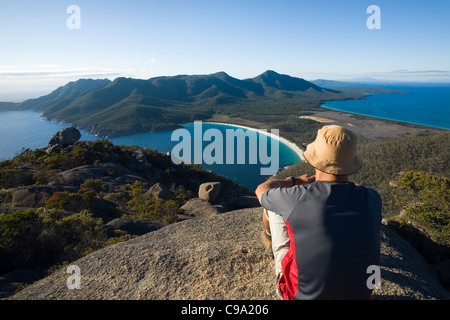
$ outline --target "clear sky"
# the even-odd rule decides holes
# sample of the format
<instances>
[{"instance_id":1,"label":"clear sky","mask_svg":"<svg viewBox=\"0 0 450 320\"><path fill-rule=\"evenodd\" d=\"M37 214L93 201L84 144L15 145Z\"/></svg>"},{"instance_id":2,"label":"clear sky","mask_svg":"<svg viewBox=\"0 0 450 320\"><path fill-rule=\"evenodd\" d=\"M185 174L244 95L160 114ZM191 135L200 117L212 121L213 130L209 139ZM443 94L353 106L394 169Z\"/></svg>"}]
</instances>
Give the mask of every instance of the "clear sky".
<instances>
[{"instance_id":1,"label":"clear sky","mask_svg":"<svg viewBox=\"0 0 450 320\"><path fill-rule=\"evenodd\" d=\"M381 79L425 81L438 80L450 82L450 0L272 0L148 0L144 1L128 0L0 0L0 101L20 101L45 94L66 83L81 78L115 78L121 76L147 79L155 76L185 74L207 74L223 71L234 77L241 79L254 77L269 69L285 74L310 80L321 78L338 80L365 77ZM366 10L371 4L380 7L380 29L369 29L366 22L373 15ZM80 8L79 17L67 12L69 5L76 5ZM69 29L66 21L79 22L80 29Z\"/></svg>"}]
</instances>

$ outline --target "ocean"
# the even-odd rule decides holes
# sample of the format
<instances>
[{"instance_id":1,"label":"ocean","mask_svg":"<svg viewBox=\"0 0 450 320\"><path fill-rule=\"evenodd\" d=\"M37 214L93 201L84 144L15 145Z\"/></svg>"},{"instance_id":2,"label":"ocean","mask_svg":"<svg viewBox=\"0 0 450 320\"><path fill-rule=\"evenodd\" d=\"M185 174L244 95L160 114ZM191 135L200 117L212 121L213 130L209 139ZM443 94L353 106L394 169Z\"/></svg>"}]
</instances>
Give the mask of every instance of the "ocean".
<instances>
[{"instance_id":1,"label":"ocean","mask_svg":"<svg viewBox=\"0 0 450 320\"><path fill-rule=\"evenodd\" d=\"M410 92L406 94L371 94L365 99L326 102L322 106L326 108L386 119L399 121L446 129L450 129L450 84L444 85L382 85L378 84L373 86ZM6 111L0 113L0 161L10 159L19 154L25 149L34 149L46 147L49 140L57 132L69 125L42 120L39 113L28 111ZM261 168L267 166L260 163L254 164L248 164L249 155L258 151L248 149L245 155L246 159L245 164L219 164L210 164L202 163L202 167L213 171L245 186L251 190L255 189L258 184L266 180L271 175L261 175ZM145 133L109 139L114 143L121 145L135 145L156 150L160 152L170 152L180 141L171 141L172 130L167 132ZM280 169L284 167L300 161L299 155L290 147L283 143L279 143L279 161L278 165ZM203 133L209 129L218 129L225 137L227 129L237 130L237 126L203 123ZM82 135L81 139L90 141L105 138L96 136L84 130L80 130ZM194 123L183 126L194 137ZM202 142L203 149L211 144L212 140ZM238 152L235 147L234 152ZM269 132L271 128L267 128Z\"/></svg>"},{"instance_id":2,"label":"ocean","mask_svg":"<svg viewBox=\"0 0 450 320\"><path fill-rule=\"evenodd\" d=\"M410 92L406 94L400 93L393 94L375 93L369 95L366 99L356 100L331 101L322 104L322 107L351 113L392 120L433 127L446 129L450 129L450 84L405 84L402 85L398 84L375 84L371 87L381 87L389 89Z\"/></svg>"},{"instance_id":3,"label":"ocean","mask_svg":"<svg viewBox=\"0 0 450 320\"><path fill-rule=\"evenodd\" d=\"M48 142L55 133L69 125L50 121L43 120L39 113L28 111L4 111L0 113L0 161L10 159L18 155L24 150L29 148L33 150L46 147ZM79 130L82 134L81 139L91 141L99 138L87 131Z\"/></svg>"}]
</instances>

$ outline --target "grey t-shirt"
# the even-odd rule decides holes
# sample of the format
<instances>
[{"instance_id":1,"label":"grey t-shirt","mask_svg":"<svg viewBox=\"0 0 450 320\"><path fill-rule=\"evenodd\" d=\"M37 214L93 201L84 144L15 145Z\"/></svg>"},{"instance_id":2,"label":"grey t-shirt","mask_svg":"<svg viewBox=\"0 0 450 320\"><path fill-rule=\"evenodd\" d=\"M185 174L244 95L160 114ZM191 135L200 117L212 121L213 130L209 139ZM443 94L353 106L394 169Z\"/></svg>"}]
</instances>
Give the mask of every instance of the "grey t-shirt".
<instances>
[{"instance_id":1,"label":"grey t-shirt","mask_svg":"<svg viewBox=\"0 0 450 320\"><path fill-rule=\"evenodd\" d=\"M281 215L287 224L290 234L295 263L297 270L284 270L283 273L298 274L298 287L294 299L368 299L372 291L367 286L367 279L371 274L367 274L367 268L371 265L378 265L380 253L380 235L382 202L380 196L375 190L350 183L337 183L317 181L305 186L298 186L291 188L276 188L268 190L261 197L262 207Z\"/></svg>"}]
</instances>

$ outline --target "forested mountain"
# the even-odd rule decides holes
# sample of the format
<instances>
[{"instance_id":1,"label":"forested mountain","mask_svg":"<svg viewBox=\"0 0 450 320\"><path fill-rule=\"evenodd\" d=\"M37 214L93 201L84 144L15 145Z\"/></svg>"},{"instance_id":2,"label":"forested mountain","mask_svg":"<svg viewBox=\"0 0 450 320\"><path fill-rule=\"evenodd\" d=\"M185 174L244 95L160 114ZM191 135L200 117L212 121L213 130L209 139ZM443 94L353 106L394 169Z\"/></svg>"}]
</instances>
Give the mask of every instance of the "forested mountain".
<instances>
[{"instance_id":1,"label":"forested mountain","mask_svg":"<svg viewBox=\"0 0 450 320\"><path fill-rule=\"evenodd\" d=\"M343 92L322 88L303 79L280 74L273 71L267 71L254 78L241 80L234 78L223 72L207 75L183 75L158 77L147 79L118 78L112 81L106 79L102 80L82 79L68 84L57 89L48 95L7 106L11 110L31 110L41 112L45 118L71 124L103 136L117 136L149 131L168 130L177 127L180 123L208 119L214 114L243 115L247 114L247 118L257 114L262 115L276 111L281 114L286 114L279 109L280 104L288 100L288 105L295 105L295 112L318 106L323 101L364 97L361 92Z\"/></svg>"},{"instance_id":2,"label":"forested mountain","mask_svg":"<svg viewBox=\"0 0 450 320\"><path fill-rule=\"evenodd\" d=\"M49 94L35 99L28 99L21 103L17 104L16 109L21 110L46 111L51 112L65 107L79 97L91 91L103 87L112 81L105 79L101 80L85 79L81 79L74 82L70 82L64 86L58 88Z\"/></svg>"}]
</instances>

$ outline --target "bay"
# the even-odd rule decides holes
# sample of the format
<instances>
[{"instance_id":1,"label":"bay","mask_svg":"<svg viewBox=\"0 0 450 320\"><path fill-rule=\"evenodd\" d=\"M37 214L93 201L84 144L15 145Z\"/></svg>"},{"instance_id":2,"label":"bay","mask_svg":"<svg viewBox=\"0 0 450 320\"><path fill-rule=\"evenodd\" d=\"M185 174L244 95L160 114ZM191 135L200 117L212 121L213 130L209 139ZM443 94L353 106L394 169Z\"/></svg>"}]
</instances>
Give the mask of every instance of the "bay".
<instances>
[{"instance_id":1,"label":"bay","mask_svg":"<svg viewBox=\"0 0 450 320\"><path fill-rule=\"evenodd\" d=\"M450 84L377 84L373 87L381 87L389 89L410 92L408 93L397 93L393 94L379 93L370 94L366 99L356 100L331 101L320 105L325 108L374 117L445 129L450 129Z\"/></svg>"},{"instance_id":2,"label":"bay","mask_svg":"<svg viewBox=\"0 0 450 320\"><path fill-rule=\"evenodd\" d=\"M227 164L225 160L223 164L206 164L203 160L201 166L205 169L211 170L218 174L226 177L246 187L250 190L255 190L258 185L268 179L271 175L261 175L261 168L268 168L271 163L267 164L262 164L259 156L256 164L249 164L249 153L258 153L260 146L252 145L246 140L245 160L245 164L238 164L237 155L240 151L237 148L237 143L234 144L234 153L235 157L234 164ZM113 138L109 139L115 144L120 145L138 145L142 147L149 148L162 152L171 152L174 147L180 141L171 141L172 130L167 132L148 133L144 133L123 137ZM298 153L285 143L281 142L279 144L278 164L277 165L280 169L298 162L301 160ZM226 130L235 130L243 128L227 124L207 123L202 124L202 136L208 129L215 129L219 130L222 136L226 137ZM194 123L184 124L184 128L190 133L193 142L194 138ZM270 153L271 145L273 138L269 138L267 141L268 156L274 158ZM226 150L226 144L230 141L224 141L223 146L223 153L225 156ZM203 141L202 145L203 149L212 142ZM191 154L194 155L194 146L192 143ZM255 132L258 138L261 133ZM244 128L244 132L251 129ZM268 133L272 132L269 128Z\"/></svg>"},{"instance_id":3,"label":"bay","mask_svg":"<svg viewBox=\"0 0 450 320\"><path fill-rule=\"evenodd\" d=\"M27 149L33 150L46 147L48 142L54 134L70 125L45 120L41 118L39 113L28 111L6 111L0 113L0 161L10 159ZM220 164L200 164L204 169L208 169L235 181L251 190L255 190L256 186L266 180L269 176L260 174L261 167L269 167L260 163L254 164L248 164L248 160L243 164ZM121 137L112 138L108 139L118 145L135 145L156 150L160 152L171 152L174 146L180 142L171 140L172 131L162 132L144 133ZM282 141L279 145L279 161L278 165L279 169L300 161L300 155ZM225 137L227 129L240 129L234 125L203 123L203 133L210 128L218 129ZM82 135L81 140L92 141L106 138L96 136L84 130L79 130ZM184 124L184 128L194 137L194 123ZM249 152L258 152L247 141L246 148L246 160L249 156ZM272 139L271 137L268 142L269 152ZM203 148L207 146L209 142L203 142ZM237 146L235 146L235 154L237 154Z\"/></svg>"}]
</instances>

